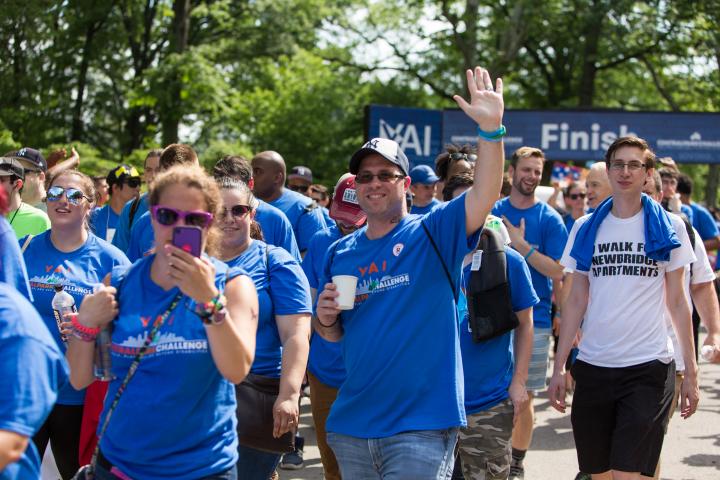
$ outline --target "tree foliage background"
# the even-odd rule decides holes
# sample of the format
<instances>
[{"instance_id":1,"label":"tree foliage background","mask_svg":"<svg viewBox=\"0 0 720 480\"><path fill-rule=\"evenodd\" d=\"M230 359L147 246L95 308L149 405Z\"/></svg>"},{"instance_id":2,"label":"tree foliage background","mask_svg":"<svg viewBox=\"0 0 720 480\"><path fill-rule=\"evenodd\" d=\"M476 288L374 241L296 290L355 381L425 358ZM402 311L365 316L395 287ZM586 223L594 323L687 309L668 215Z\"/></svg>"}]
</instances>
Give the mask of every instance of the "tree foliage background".
<instances>
[{"instance_id":1,"label":"tree foliage background","mask_svg":"<svg viewBox=\"0 0 720 480\"><path fill-rule=\"evenodd\" d=\"M62 2L7 0L0 12L0 41L6 46L4 62L0 62L0 148L7 150L23 145L49 149L76 144L83 158L82 169L99 174L119 160L139 164L146 149L179 140L193 143L207 164L226 153L245 153L268 149L280 151L290 165L306 164L329 186L344 169L348 157L362 140L364 105L371 103L437 108L454 106L451 94L464 92L464 69L479 64L505 79L507 108L621 108L631 110L718 111L720 100L720 1L548 0L544 2L497 0L66 0ZM716 204L720 167L685 166L709 203Z\"/></svg>"}]
</instances>

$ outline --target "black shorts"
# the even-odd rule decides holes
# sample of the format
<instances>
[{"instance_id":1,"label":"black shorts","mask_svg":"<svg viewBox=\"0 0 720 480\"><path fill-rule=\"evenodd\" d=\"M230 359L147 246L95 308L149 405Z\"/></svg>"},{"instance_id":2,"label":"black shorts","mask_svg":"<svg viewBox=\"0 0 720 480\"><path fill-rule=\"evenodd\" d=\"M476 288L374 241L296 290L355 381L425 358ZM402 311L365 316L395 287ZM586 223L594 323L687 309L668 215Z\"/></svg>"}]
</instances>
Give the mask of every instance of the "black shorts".
<instances>
[{"instance_id":1,"label":"black shorts","mask_svg":"<svg viewBox=\"0 0 720 480\"><path fill-rule=\"evenodd\" d=\"M627 472L639 472L643 475L653 477L660 456L665 430L667 425L674 392L675 366L674 362L666 364L657 360L633 366L618 368L599 367L577 360L571 370L576 383L571 410L571 418L580 471L587 473L596 474L611 470Z\"/></svg>"}]
</instances>

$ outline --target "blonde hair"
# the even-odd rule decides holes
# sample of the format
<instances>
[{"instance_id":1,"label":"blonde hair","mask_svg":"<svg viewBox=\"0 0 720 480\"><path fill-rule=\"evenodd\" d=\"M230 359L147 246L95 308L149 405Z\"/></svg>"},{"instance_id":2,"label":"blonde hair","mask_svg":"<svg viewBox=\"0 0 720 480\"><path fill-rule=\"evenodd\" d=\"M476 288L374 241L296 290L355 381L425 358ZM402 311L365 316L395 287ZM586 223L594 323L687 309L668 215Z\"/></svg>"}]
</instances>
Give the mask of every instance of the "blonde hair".
<instances>
[{"instance_id":1,"label":"blonde hair","mask_svg":"<svg viewBox=\"0 0 720 480\"><path fill-rule=\"evenodd\" d=\"M88 209L83 222L83 227L90 232L89 218L93 208L97 203L100 196L91 177L77 170L71 169L70 170L61 171L61 172L51 178L48 185L48 189L55 185L60 178L71 176L76 177L79 181L81 185L81 189L88 199Z\"/></svg>"},{"instance_id":2,"label":"blonde hair","mask_svg":"<svg viewBox=\"0 0 720 480\"><path fill-rule=\"evenodd\" d=\"M212 214L216 221L222 208L222 200L217 184L199 165L180 164L158 174L151 187L148 198L150 206L158 205L161 196L168 187L176 185L197 189L203 196L205 203L205 211ZM212 255L218 251L219 239L219 231L215 220L207 231L206 249L207 253Z\"/></svg>"}]
</instances>

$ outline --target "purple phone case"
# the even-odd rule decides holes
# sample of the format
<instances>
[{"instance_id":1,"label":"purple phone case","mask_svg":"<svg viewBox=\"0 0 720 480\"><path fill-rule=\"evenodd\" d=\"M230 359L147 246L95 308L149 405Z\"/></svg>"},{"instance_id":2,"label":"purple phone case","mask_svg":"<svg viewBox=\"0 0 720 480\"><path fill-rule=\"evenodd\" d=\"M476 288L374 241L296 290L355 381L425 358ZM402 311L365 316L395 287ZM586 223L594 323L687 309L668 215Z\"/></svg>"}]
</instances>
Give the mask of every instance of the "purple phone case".
<instances>
[{"instance_id":1,"label":"purple phone case","mask_svg":"<svg viewBox=\"0 0 720 480\"><path fill-rule=\"evenodd\" d=\"M173 245L197 257L201 256L202 231L199 227L191 226L178 226L173 229L173 239L172 241Z\"/></svg>"}]
</instances>

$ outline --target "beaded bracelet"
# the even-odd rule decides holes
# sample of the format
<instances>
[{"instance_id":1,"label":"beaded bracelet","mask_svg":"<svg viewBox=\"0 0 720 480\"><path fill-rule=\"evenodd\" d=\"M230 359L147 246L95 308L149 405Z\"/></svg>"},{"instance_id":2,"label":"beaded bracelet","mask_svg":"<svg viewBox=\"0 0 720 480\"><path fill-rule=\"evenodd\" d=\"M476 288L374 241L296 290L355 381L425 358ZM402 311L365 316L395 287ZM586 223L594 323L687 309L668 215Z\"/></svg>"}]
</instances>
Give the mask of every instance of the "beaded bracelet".
<instances>
[{"instance_id":1,"label":"beaded bracelet","mask_svg":"<svg viewBox=\"0 0 720 480\"><path fill-rule=\"evenodd\" d=\"M478 125L477 132L478 137L486 141L493 142L500 142L507 132L505 125L501 125L497 130L490 132L483 131Z\"/></svg>"},{"instance_id":2,"label":"beaded bracelet","mask_svg":"<svg viewBox=\"0 0 720 480\"><path fill-rule=\"evenodd\" d=\"M203 320L207 319L217 312L225 308L227 302L225 296L221 293L219 293L207 303L199 303L195 302L193 312Z\"/></svg>"},{"instance_id":3,"label":"beaded bracelet","mask_svg":"<svg viewBox=\"0 0 720 480\"><path fill-rule=\"evenodd\" d=\"M76 315L71 318L71 322L73 327L73 336L83 341L90 342L94 342L101 329L100 327L88 327L81 324L78 320Z\"/></svg>"}]
</instances>

